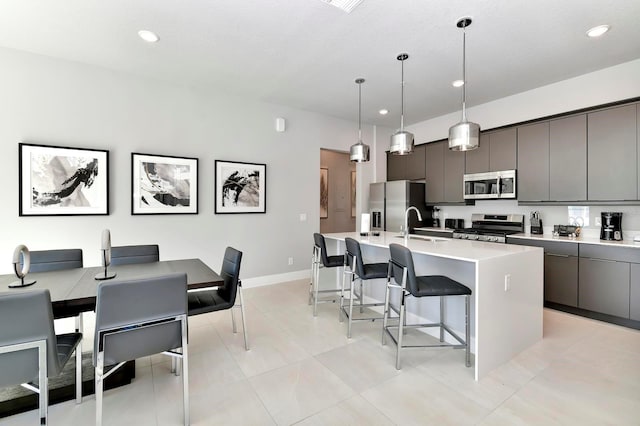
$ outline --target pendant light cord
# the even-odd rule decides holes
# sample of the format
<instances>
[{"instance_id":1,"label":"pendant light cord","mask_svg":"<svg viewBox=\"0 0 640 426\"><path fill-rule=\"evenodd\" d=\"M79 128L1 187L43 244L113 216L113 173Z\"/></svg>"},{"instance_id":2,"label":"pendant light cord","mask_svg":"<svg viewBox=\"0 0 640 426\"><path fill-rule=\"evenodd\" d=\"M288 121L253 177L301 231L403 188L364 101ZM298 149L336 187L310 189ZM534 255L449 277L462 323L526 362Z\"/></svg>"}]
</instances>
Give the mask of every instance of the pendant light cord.
<instances>
[{"instance_id":1,"label":"pendant light cord","mask_svg":"<svg viewBox=\"0 0 640 426\"><path fill-rule=\"evenodd\" d=\"M463 31L463 76L462 107L462 121L465 122L467 121L466 116L466 25L462 25Z\"/></svg>"},{"instance_id":2,"label":"pendant light cord","mask_svg":"<svg viewBox=\"0 0 640 426\"><path fill-rule=\"evenodd\" d=\"M404 60L406 59L402 59L401 62L401 124L400 131L403 131L404 125L404 83L405 85L404 78Z\"/></svg>"},{"instance_id":3,"label":"pendant light cord","mask_svg":"<svg viewBox=\"0 0 640 426\"><path fill-rule=\"evenodd\" d=\"M358 134L358 143L362 144L362 140L361 123L361 86L362 82L358 83L359 91L359 110L358 121L359 125Z\"/></svg>"}]
</instances>

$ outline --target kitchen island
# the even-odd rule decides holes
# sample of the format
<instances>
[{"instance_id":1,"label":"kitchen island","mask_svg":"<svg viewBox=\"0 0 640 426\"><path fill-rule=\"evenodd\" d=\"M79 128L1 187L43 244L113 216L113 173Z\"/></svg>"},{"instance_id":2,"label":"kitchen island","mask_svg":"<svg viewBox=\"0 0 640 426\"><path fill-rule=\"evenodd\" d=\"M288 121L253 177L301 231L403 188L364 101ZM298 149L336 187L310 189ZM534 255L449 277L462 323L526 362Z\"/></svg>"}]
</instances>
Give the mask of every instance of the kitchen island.
<instances>
[{"instance_id":1,"label":"kitchen island","mask_svg":"<svg viewBox=\"0 0 640 426\"><path fill-rule=\"evenodd\" d=\"M471 351L475 356L475 380L479 379L498 366L506 362L541 339L543 335L543 281L544 260L542 248L483 242L419 236L401 237L397 233L381 232L379 236L362 236L358 233L340 233L324 234L329 254L345 252L344 238L349 237L360 242L365 262L383 262L389 259L389 244L394 243L402 244L412 251L417 275L445 275L467 286L472 290L471 311ZM422 298L408 305L408 315L421 318L430 322L437 322L439 315L439 298ZM464 303L462 298L447 298L445 320L459 335L464 335ZM384 285L369 286L375 290L365 296L381 301L384 299Z\"/></svg>"}]
</instances>

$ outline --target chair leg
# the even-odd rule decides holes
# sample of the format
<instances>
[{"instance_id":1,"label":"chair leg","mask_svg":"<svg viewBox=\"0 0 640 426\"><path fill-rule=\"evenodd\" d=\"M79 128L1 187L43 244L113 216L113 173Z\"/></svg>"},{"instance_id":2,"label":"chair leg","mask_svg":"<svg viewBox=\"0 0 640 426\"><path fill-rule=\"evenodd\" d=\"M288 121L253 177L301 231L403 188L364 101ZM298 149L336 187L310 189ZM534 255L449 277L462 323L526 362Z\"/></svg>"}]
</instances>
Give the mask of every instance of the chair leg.
<instances>
[{"instance_id":1,"label":"chair leg","mask_svg":"<svg viewBox=\"0 0 640 426\"><path fill-rule=\"evenodd\" d=\"M355 283L352 274L352 278L350 287L351 289L350 293L349 308L348 323L348 327L347 338L351 338L352 321L353 313L353 303L355 292Z\"/></svg>"},{"instance_id":2,"label":"chair leg","mask_svg":"<svg viewBox=\"0 0 640 426\"><path fill-rule=\"evenodd\" d=\"M99 352L97 356L97 360L95 370L95 388L96 410L96 426L102 426L103 390L103 380L104 364L103 353Z\"/></svg>"},{"instance_id":3,"label":"chair leg","mask_svg":"<svg viewBox=\"0 0 640 426\"><path fill-rule=\"evenodd\" d=\"M171 373L176 373L176 368L177 364L176 359L175 357L171 357Z\"/></svg>"},{"instance_id":4,"label":"chair leg","mask_svg":"<svg viewBox=\"0 0 640 426\"><path fill-rule=\"evenodd\" d=\"M319 264L316 267L314 277L314 281L313 312L313 317L317 316L317 308L319 292L319 269L320 271Z\"/></svg>"},{"instance_id":5,"label":"chair leg","mask_svg":"<svg viewBox=\"0 0 640 426\"><path fill-rule=\"evenodd\" d=\"M389 311L390 297L390 289L389 284L390 282L388 278L387 285L385 294L384 311L383 315L382 338L382 345L386 345L386 328L388 324Z\"/></svg>"},{"instance_id":6,"label":"chair leg","mask_svg":"<svg viewBox=\"0 0 640 426\"><path fill-rule=\"evenodd\" d=\"M441 343L442 342L444 341L444 308L445 310L444 296L440 296L440 328L439 326L440 335L439 339Z\"/></svg>"},{"instance_id":7,"label":"chair leg","mask_svg":"<svg viewBox=\"0 0 640 426\"><path fill-rule=\"evenodd\" d=\"M171 357L172 359L175 363L175 368L174 375L176 376L180 376L184 367L183 368L182 358L178 357ZM181 349L176 350L181 353Z\"/></svg>"},{"instance_id":8,"label":"chair leg","mask_svg":"<svg viewBox=\"0 0 640 426\"><path fill-rule=\"evenodd\" d=\"M246 321L245 310L245 304L243 298L242 288L239 285L238 289L238 293L240 300L240 306L243 332L244 336L245 350L249 351L248 337Z\"/></svg>"},{"instance_id":9,"label":"chair leg","mask_svg":"<svg viewBox=\"0 0 640 426\"><path fill-rule=\"evenodd\" d=\"M364 291L363 292L364 288L363 281L361 278L360 283L360 296L359 300L360 304L360 313L363 313L364 311L363 305Z\"/></svg>"},{"instance_id":10,"label":"chair leg","mask_svg":"<svg viewBox=\"0 0 640 426\"><path fill-rule=\"evenodd\" d=\"M404 329L404 323L406 314L405 299L405 294L403 289L401 295L400 315L398 329L397 346L396 367L397 371L401 369L401 352L402 344Z\"/></svg>"},{"instance_id":11,"label":"chair leg","mask_svg":"<svg viewBox=\"0 0 640 426\"><path fill-rule=\"evenodd\" d=\"M311 265L311 274L310 281L309 286L310 284L309 290L308 305L311 305L312 301L313 287L314 287L313 283L315 271L315 256L312 256Z\"/></svg>"},{"instance_id":12,"label":"chair leg","mask_svg":"<svg viewBox=\"0 0 640 426\"><path fill-rule=\"evenodd\" d=\"M237 327L234 313L233 308L232 306L230 310L232 322L232 330L234 334L237 333Z\"/></svg>"},{"instance_id":13,"label":"chair leg","mask_svg":"<svg viewBox=\"0 0 640 426\"><path fill-rule=\"evenodd\" d=\"M48 425L48 383L47 360L47 355L46 344L41 344L38 349L39 377L38 383L39 389L39 405L40 425Z\"/></svg>"},{"instance_id":14,"label":"chair leg","mask_svg":"<svg viewBox=\"0 0 640 426\"><path fill-rule=\"evenodd\" d=\"M466 367L471 367L470 356L470 296L466 294L465 299L465 350L466 352L465 357Z\"/></svg>"},{"instance_id":15,"label":"chair leg","mask_svg":"<svg viewBox=\"0 0 640 426\"><path fill-rule=\"evenodd\" d=\"M189 401L188 362L188 354L187 331L187 322L186 317L181 321L182 329L182 345L181 349L182 357L181 356L182 363L182 367L184 370L182 375L183 377L183 401L184 423L185 426L189 426L190 422L190 405Z\"/></svg>"},{"instance_id":16,"label":"chair leg","mask_svg":"<svg viewBox=\"0 0 640 426\"><path fill-rule=\"evenodd\" d=\"M76 364L76 404L80 404L82 401L82 340L81 338L77 345L75 350ZM76 332L81 333L83 332L83 315L81 312L76 318Z\"/></svg>"},{"instance_id":17,"label":"chair leg","mask_svg":"<svg viewBox=\"0 0 640 426\"><path fill-rule=\"evenodd\" d=\"M339 322L343 322L344 320L344 311L343 313L344 305L344 296L345 288L346 276L348 273L346 266L343 270L342 277L340 297L339 314Z\"/></svg>"}]
</instances>

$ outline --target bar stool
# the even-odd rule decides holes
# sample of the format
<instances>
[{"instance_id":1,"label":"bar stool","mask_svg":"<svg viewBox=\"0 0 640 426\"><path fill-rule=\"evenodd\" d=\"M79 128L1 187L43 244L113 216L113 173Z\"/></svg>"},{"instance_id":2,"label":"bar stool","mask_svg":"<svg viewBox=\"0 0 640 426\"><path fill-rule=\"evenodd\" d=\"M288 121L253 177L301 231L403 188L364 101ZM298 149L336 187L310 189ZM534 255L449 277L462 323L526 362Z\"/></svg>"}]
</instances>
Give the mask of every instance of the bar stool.
<instances>
[{"instance_id":1,"label":"bar stool","mask_svg":"<svg viewBox=\"0 0 640 426\"><path fill-rule=\"evenodd\" d=\"M313 233L314 243L311 267L311 278L308 304L311 305L313 302L313 316L317 316L317 304L327 302L335 302L335 299L319 299L319 293L336 293L341 290L339 288L322 290L319 289L319 275L320 267L329 268L333 268L344 267L344 256L340 255L328 256L327 253L325 240L323 235L319 233Z\"/></svg>"},{"instance_id":2,"label":"bar stool","mask_svg":"<svg viewBox=\"0 0 640 426\"><path fill-rule=\"evenodd\" d=\"M388 262L364 264L359 242L354 239L346 237L345 240L346 247L345 260L346 261L340 297L340 321L342 322L345 315L348 320L348 326L347 337L351 338L352 321L373 321L384 318L381 316L369 316L361 318L353 318L353 304L355 298L359 301L360 312L362 313L365 307L383 306L383 303L371 303L365 304L363 300L363 282L374 279L387 278ZM349 288L350 292L348 313L344 304L345 283L349 275ZM355 287L356 279L360 284L360 292L358 293Z\"/></svg>"},{"instance_id":3,"label":"bar stool","mask_svg":"<svg viewBox=\"0 0 640 426\"><path fill-rule=\"evenodd\" d=\"M401 369L401 349L408 347L441 347L464 348L466 352L465 364L470 368L470 349L469 345L470 325L469 319L471 290L462 284L443 275L420 276L416 277L412 255L410 249L398 244L389 244L391 258L389 262L386 294L385 298L382 341L385 345L385 337L387 333L397 346L396 369ZM405 300L408 296L417 297L440 297L440 323L406 325L406 309ZM465 339L463 340L444 323L444 296L465 296ZM405 327L413 328L438 327L440 332L439 343L427 345L403 345L403 336ZM400 305L398 311L390 305L390 288L400 289L401 294ZM389 309L394 310L398 315L398 326L388 326ZM444 335L445 331L460 343L452 344L444 342ZM397 336L391 332L391 328L397 328ZM392 277L397 284L391 283Z\"/></svg>"}]
</instances>

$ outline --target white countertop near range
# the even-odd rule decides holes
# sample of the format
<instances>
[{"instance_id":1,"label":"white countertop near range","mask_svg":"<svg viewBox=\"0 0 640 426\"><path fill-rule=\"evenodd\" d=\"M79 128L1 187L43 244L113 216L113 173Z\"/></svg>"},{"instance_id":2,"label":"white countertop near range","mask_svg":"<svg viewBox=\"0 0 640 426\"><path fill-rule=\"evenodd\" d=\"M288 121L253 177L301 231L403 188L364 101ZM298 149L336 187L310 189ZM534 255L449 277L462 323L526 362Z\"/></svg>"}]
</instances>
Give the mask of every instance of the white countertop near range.
<instances>
[{"instance_id":1,"label":"white countertop near range","mask_svg":"<svg viewBox=\"0 0 640 426\"><path fill-rule=\"evenodd\" d=\"M508 256L538 249L532 247L488 242L474 241L422 236L413 234L407 239L394 232L381 232L379 236L361 236L357 232L339 233L325 234L326 237L343 240L347 237L353 238L363 244L388 248L389 244L394 243L401 244L409 248L412 252L457 260L475 262Z\"/></svg>"},{"instance_id":2,"label":"white countertop near range","mask_svg":"<svg viewBox=\"0 0 640 426\"><path fill-rule=\"evenodd\" d=\"M554 236L551 234L540 234L520 233L518 234L514 234L507 236L510 238L516 238L546 241L552 241L574 243L590 244L607 246L636 248L640 249L640 242L634 242L633 240L611 241L605 240L601 240L596 236L582 235L579 237L564 237Z\"/></svg>"}]
</instances>

